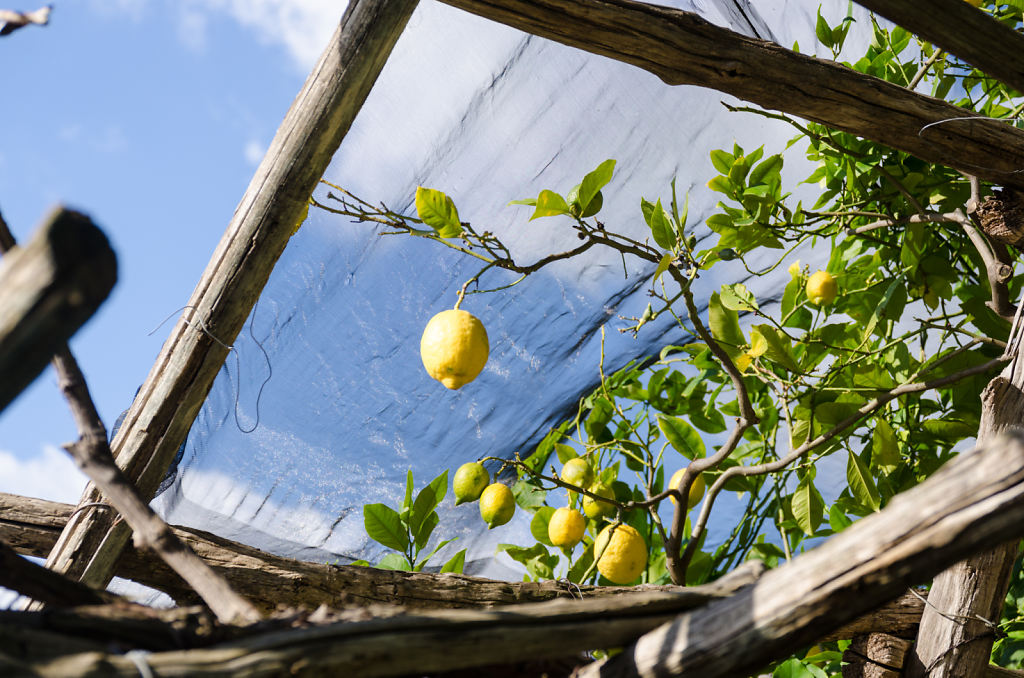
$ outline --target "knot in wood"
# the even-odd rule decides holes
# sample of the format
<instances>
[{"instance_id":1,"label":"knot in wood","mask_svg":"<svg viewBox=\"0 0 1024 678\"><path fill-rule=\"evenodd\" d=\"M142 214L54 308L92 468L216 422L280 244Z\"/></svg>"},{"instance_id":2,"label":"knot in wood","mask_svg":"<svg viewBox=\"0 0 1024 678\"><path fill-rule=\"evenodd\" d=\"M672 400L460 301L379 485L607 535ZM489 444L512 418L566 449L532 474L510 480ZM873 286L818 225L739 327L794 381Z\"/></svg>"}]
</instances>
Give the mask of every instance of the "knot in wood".
<instances>
[{"instance_id":1,"label":"knot in wood","mask_svg":"<svg viewBox=\"0 0 1024 678\"><path fill-rule=\"evenodd\" d=\"M1024 199L1020 193L1011 189L996 190L993 195L987 196L977 208L976 212L981 228L986 235L1000 242L1018 247L1024 242Z\"/></svg>"}]
</instances>

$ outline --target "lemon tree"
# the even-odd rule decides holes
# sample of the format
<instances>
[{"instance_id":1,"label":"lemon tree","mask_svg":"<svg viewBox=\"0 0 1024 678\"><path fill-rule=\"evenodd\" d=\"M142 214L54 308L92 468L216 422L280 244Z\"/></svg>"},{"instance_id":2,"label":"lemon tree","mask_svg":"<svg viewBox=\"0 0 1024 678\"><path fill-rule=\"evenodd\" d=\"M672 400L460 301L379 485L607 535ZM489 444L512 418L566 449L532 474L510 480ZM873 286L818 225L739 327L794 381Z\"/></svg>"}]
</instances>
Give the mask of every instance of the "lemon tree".
<instances>
[{"instance_id":1,"label":"lemon tree","mask_svg":"<svg viewBox=\"0 0 1024 678\"><path fill-rule=\"evenodd\" d=\"M713 176L698 178L719 201L711 212L693 219L674 182L637 197L616 191L614 159L600 163L572 187L553 187L510 204L527 220L548 219L578 236L581 249L550 254L533 262L517 262L495 234L462 221L451 198L435 188L417 191L415 217L363 203L324 208L355 217L371 213L375 220L482 260L473 293L498 293L552 262L577 255L589 247L608 247L647 266L649 304L640 316L616 318L611 325L620 331L675 337L657 353L615 367L596 360L596 388L581 395L574 412L514 459L493 459L499 477L512 478L498 502L488 497L488 522L493 527L510 500L529 518L532 542L498 546L534 579L564 578L580 584L704 583L753 558L774 568L886 504L930 475L976 435L982 414L979 393L1004 364L1003 349L1023 286L1016 245L986 230L986 218L1014 202L991 184L853 135L776 113L730 106L730 116L770 116L792 126L794 137L785 148L728 146L709 153ZM1020 94L904 30L871 22L871 45L848 67L950 101L978 118L1014 121L1024 108ZM1017 568L993 659L1016 669L1024 657L1024 579ZM778 676L839 675L839 646L826 643L769 668ZM815 35L825 49L841 60L852 18L831 24L819 15ZM984 12L1017 30L1024 29L1021 3L980 2ZM633 203L640 234L601 216L608 205ZM738 518L720 518L720 499L728 494L742 509ZM795 153L814 169L793 172Z\"/></svg>"}]
</instances>

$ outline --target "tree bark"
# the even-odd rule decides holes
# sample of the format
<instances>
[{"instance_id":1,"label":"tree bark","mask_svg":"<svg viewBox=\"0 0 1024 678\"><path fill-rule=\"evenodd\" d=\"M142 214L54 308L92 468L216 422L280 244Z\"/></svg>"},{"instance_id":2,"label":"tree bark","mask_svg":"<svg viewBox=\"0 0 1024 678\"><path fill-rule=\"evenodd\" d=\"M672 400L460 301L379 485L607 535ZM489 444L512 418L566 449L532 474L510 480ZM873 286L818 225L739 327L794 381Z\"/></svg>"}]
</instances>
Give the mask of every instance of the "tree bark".
<instances>
[{"instance_id":1,"label":"tree bark","mask_svg":"<svg viewBox=\"0 0 1024 678\"><path fill-rule=\"evenodd\" d=\"M106 298L116 282L117 274L116 258L104 234L83 214L62 208L52 210L27 246L0 260L0 287L4 292L0 300L0 411L4 408L41 373L57 350L88 320Z\"/></svg>"},{"instance_id":2,"label":"tree bark","mask_svg":"<svg viewBox=\"0 0 1024 678\"><path fill-rule=\"evenodd\" d=\"M112 445L118 463L146 500L151 499L222 366L229 348L243 325L290 236L304 219L308 199L365 99L414 7L417 0L352 0L337 31L286 116L188 304L188 309L171 333L127 415ZM121 523L115 527L110 512L84 511L74 515L48 559L48 566L99 588L107 584L130 531ZM94 486L88 486L80 505L95 503L100 498Z\"/></svg>"},{"instance_id":3,"label":"tree bark","mask_svg":"<svg viewBox=\"0 0 1024 678\"><path fill-rule=\"evenodd\" d=\"M0 585L36 600L60 606L70 606L100 604L111 602L117 597L109 593L92 589L79 582L64 577L23 558L4 541L0 539Z\"/></svg>"},{"instance_id":4,"label":"tree bark","mask_svg":"<svg viewBox=\"0 0 1024 678\"><path fill-rule=\"evenodd\" d=\"M900 678L906 654L913 642L884 633L873 633L854 638L848 648L844 651L842 673L843 678Z\"/></svg>"},{"instance_id":5,"label":"tree bark","mask_svg":"<svg viewBox=\"0 0 1024 678\"><path fill-rule=\"evenodd\" d=\"M1019 92L1024 92L1024 61L1019 57L1024 51L1024 36L962 0L930 0L926 4L915 0L857 0L858 4L893 21L919 37L956 56L980 70L1000 80Z\"/></svg>"},{"instance_id":6,"label":"tree bark","mask_svg":"<svg viewBox=\"0 0 1024 678\"><path fill-rule=\"evenodd\" d=\"M884 510L861 520L817 548L766 574L754 585L725 600L713 602L645 635L633 646L602 665L586 668L580 675L603 677L693 675L707 677L749 675L772 661L814 641L816 637L894 598L908 586L925 581L943 568L969 554L1024 535L1024 524L1013 524L1024 516L1024 435L1012 433L954 458L924 483L895 497Z\"/></svg>"},{"instance_id":7,"label":"tree bark","mask_svg":"<svg viewBox=\"0 0 1024 678\"><path fill-rule=\"evenodd\" d=\"M956 118L978 118L974 113L826 60L817 59L710 24L693 13L629 0L441 0L447 4L564 44L631 64L655 74L670 85L691 84L715 89L770 109L786 112L911 153L924 160L943 164L997 183L1018 187L1024 184L1024 132L1002 122L975 119L963 122L945 122Z\"/></svg>"}]
</instances>

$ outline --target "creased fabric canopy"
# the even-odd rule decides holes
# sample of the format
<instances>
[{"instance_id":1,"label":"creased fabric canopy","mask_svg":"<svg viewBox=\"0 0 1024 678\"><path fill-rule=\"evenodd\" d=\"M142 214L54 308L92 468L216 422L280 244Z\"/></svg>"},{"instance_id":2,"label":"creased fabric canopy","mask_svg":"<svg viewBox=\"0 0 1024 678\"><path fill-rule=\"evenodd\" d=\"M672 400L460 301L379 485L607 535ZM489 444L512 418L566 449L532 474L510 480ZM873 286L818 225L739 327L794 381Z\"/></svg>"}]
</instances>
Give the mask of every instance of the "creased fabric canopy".
<instances>
[{"instance_id":1,"label":"creased fabric canopy","mask_svg":"<svg viewBox=\"0 0 1024 678\"><path fill-rule=\"evenodd\" d=\"M398 506L411 468L418 489L441 472L480 457L526 454L576 407L579 398L597 383L604 326L604 365L607 372L685 338L679 328L661 321L646 325L637 337L617 331L646 307L652 267L594 247L581 257L553 264L507 290L468 295L461 306L483 320L490 337L491 358L479 379L455 392L428 378L419 360L419 336L430 316L454 305L459 287L480 270L480 262L423 239L379 234L380 228L313 209L282 258L190 433L174 482L156 503L172 522L196 526L279 554L342 564L361 557L374 562L385 552L364 533L362 506L376 501ZM644 237L640 198L670 200L670 183L675 177L680 198L690 192L690 224L699 237L718 197L703 185L713 174L708 151L734 144L780 152L793 130L751 114L727 113L721 93L690 87L669 87L645 71L525 34L437 3L421 3L325 178L372 202L411 215L417 185L439 188L454 198L462 220L500 235L520 264L571 248L578 240L557 218L528 221L531 208L506 205L549 187L564 194L607 157L618 161L599 218L612 229ZM812 46L816 6L786 1L695 0L670 3L734 30L791 45L796 41ZM467 572L503 577L520 576L492 557L496 543L533 543L523 512L511 524L488 532L472 503L455 508L449 493L434 540L460 537L435 561L468 547ZM493 270L482 275L481 288L508 286L516 276ZM724 280L701 279L703 300ZM794 183L808 174L797 169Z\"/></svg>"}]
</instances>

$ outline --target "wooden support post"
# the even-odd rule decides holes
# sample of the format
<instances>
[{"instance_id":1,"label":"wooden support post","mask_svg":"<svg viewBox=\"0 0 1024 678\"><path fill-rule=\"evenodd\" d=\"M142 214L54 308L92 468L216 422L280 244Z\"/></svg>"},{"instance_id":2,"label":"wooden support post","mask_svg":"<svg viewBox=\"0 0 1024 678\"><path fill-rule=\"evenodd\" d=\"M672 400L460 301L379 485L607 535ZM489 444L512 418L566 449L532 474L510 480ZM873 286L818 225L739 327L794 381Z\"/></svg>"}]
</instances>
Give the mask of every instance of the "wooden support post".
<instances>
[{"instance_id":1,"label":"wooden support post","mask_svg":"<svg viewBox=\"0 0 1024 678\"><path fill-rule=\"evenodd\" d=\"M151 498L192 423L228 353L226 346L235 340L287 242L304 217L309 197L362 105L418 0L351 0L335 34L289 110L198 285L130 409L112 445L117 461L145 498ZM47 565L97 587L106 585L127 539L129 530L121 523L115 528L109 512L86 510L75 514L48 558ZM82 505L95 502L99 495L91 484L82 499Z\"/></svg>"},{"instance_id":2,"label":"wooden support post","mask_svg":"<svg viewBox=\"0 0 1024 678\"><path fill-rule=\"evenodd\" d=\"M883 633L872 633L855 637L843 655L844 665L842 669L842 678L901 678L904 661L912 641Z\"/></svg>"},{"instance_id":3,"label":"wooden support post","mask_svg":"<svg viewBox=\"0 0 1024 678\"><path fill-rule=\"evenodd\" d=\"M84 214L58 207L51 212L26 247L0 259L0 343L0 411L4 408L41 373L53 356L96 310L109 294L117 278L116 258L105 236Z\"/></svg>"},{"instance_id":4,"label":"wooden support post","mask_svg":"<svg viewBox=\"0 0 1024 678\"><path fill-rule=\"evenodd\" d=\"M940 163L1004 185L1024 188L1024 175L1017 173L1024 164L1024 132L999 121L938 122L958 118L977 118L974 113L824 59L817 59L718 27L692 13L630 0L441 0L447 4L564 44L638 66L672 85L691 84L719 90L768 109L786 112L870 139L929 161Z\"/></svg>"},{"instance_id":5,"label":"wooden support post","mask_svg":"<svg viewBox=\"0 0 1024 678\"><path fill-rule=\"evenodd\" d=\"M51 604L62 606L93 605L113 602L117 597L107 592L94 590L79 582L72 580L27 560L19 555L7 544L0 539L0 585L36 600Z\"/></svg>"},{"instance_id":6,"label":"wooden support post","mask_svg":"<svg viewBox=\"0 0 1024 678\"><path fill-rule=\"evenodd\" d=\"M1024 93L1024 61L1019 57L1024 51L1024 36L962 0L930 0L926 4L915 0L855 0L859 4L876 13L889 19L921 38L948 52L1019 91Z\"/></svg>"},{"instance_id":7,"label":"wooden support post","mask_svg":"<svg viewBox=\"0 0 1024 678\"><path fill-rule=\"evenodd\" d=\"M812 642L831 629L887 602L910 586L926 581L941 569L971 553L1024 535L1024 486L1024 434L1002 435L981 448L960 454L922 484L895 497L885 509L859 521L820 546L763 575L757 583L726 600L715 601L645 635L636 644L604 664L585 669L580 675L622 678L639 676L696 675L709 678L749 675L778 658Z\"/></svg>"}]
</instances>

